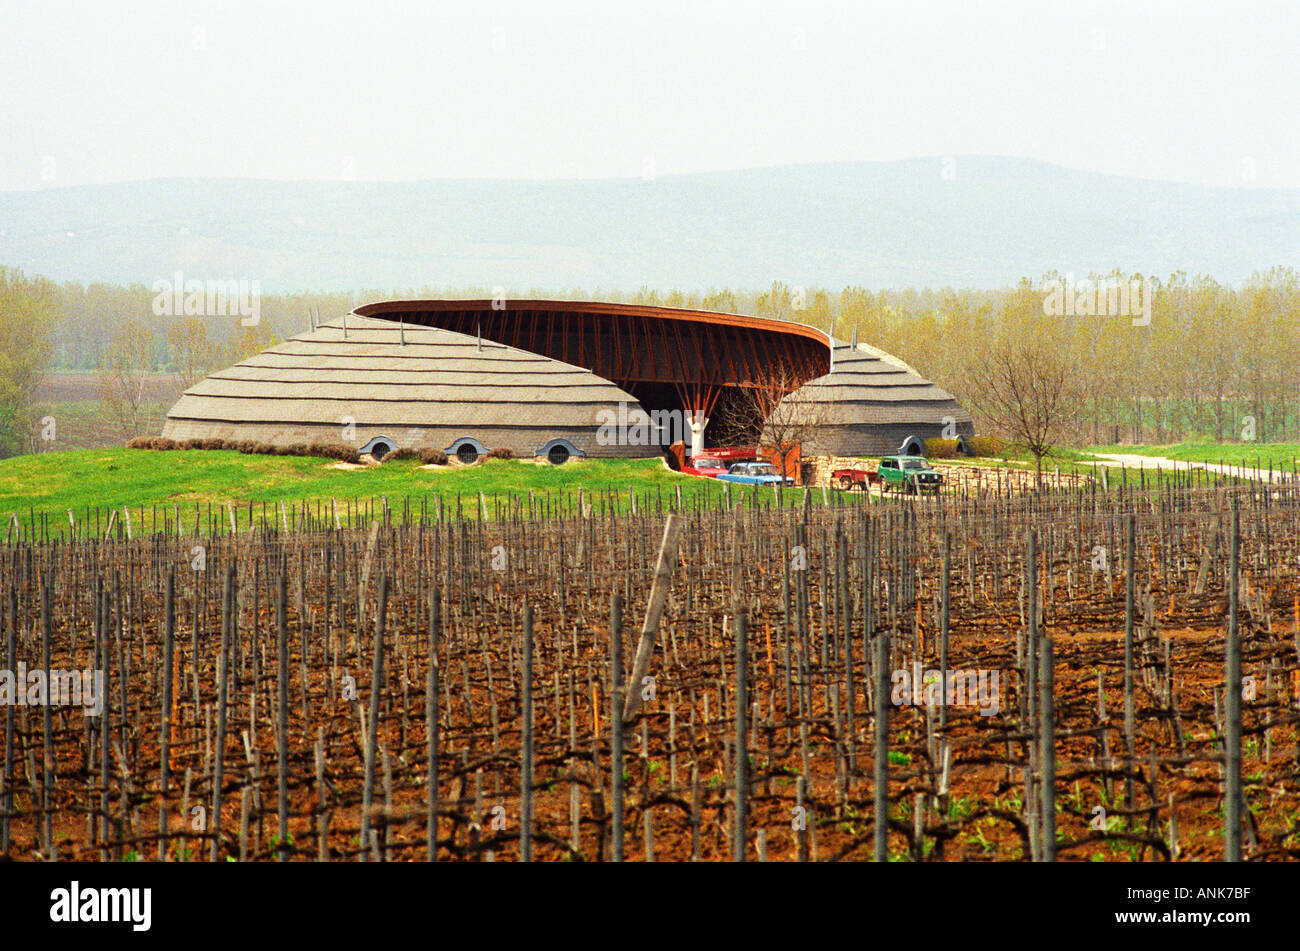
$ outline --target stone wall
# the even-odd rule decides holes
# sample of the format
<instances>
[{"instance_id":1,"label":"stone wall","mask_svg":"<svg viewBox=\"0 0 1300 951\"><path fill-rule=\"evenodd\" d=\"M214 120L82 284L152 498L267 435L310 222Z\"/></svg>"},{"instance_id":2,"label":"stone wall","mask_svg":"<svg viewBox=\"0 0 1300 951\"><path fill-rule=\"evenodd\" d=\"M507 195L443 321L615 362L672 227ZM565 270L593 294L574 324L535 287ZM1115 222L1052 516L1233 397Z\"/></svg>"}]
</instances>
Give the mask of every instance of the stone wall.
<instances>
[{"instance_id":1,"label":"stone wall","mask_svg":"<svg viewBox=\"0 0 1300 951\"><path fill-rule=\"evenodd\" d=\"M944 475L944 488L965 486L970 491L995 492L1001 487L1003 491L1030 491L1035 487L1036 477L1033 465L1023 469L1001 469L975 464L955 465L932 459L930 465ZM804 463L811 467L812 477L809 484L813 486L831 486L830 472L842 468L855 468L875 471L880 458L831 456L805 456ZM1080 474L1060 473L1051 464L1044 464L1043 483L1045 487L1068 488L1092 482L1092 477Z\"/></svg>"},{"instance_id":2,"label":"stone wall","mask_svg":"<svg viewBox=\"0 0 1300 951\"><path fill-rule=\"evenodd\" d=\"M816 486L830 486L830 474L834 469L849 468L858 468L873 471L877 468L879 458L861 458L834 456L807 456L803 459L806 465L810 464L812 469L812 477L809 484Z\"/></svg>"}]
</instances>

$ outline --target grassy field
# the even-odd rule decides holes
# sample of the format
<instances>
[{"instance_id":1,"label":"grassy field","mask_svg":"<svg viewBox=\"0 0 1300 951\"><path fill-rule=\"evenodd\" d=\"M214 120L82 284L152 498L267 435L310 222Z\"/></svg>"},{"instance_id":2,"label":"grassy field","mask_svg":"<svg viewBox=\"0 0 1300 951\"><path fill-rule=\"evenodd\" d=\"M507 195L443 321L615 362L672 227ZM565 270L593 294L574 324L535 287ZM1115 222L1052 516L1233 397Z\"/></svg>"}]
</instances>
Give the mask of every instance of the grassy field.
<instances>
[{"instance_id":1,"label":"grassy field","mask_svg":"<svg viewBox=\"0 0 1300 951\"><path fill-rule=\"evenodd\" d=\"M70 507L80 520L87 509L133 507L215 505L314 500L361 500L388 497L390 506L398 506L403 498L440 497L454 505L457 495L470 501L482 491L486 496L573 493L581 487L589 496L616 496L619 507L626 508L628 489L642 497L682 486L683 499L720 496L721 483L672 472L659 460L573 460L559 467L518 460L485 460L474 466L421 467L416 460L389 461L381 464L348 469L326 459L242 454L234 451L158 451L117 448L43 453L0 461L0 514L28 519L29 511L56 513L64 520Z\"/></svg>"},{"instance_id":2,"label":"grassy field","mask_svg":"<svg viewBox=\"0 0 1300 951\"><path fill-rule=\"evenodd\" d=\"M977 466L986 468L1031 469L1035 467L1034 457L1029 451L1017 446L1006 446L1000 454L995 456L975 457L958 456L934 460L947 465ZM1091 473L1094 460L1089 452L1058 445L1042 460L1045 473L1059 467L1062 472Z\"/></svg>"},{"instance_id":3,"label":"grassy field","mask_svg":"<svg viewBox=\"0 0 1300 951\"><path fill-rule=\"evenodd\" d=\"M93 513L130 506L133 511L196 506L240 506L297 502L364 501L387 497L390 507L399 508L407 497L416 506L439 497L454 508L458 495L472 515L479 492L484 493L491 511L494 497L527 497L529 491L556 504L564 492L570 509L579 488L599 508L601 497L622 512L629 508L629 490L644 501L674 493L680 485L684 501L716 501L725 491L722 483L672 472L659 460L572 460L560 468L523 460L485 460L474 466L422 467L413 459L349 468L325 459L241 454L233 451L160 451L113 448L51 452L0 460L0 519L15 515L27 523L33 513L45 513L65 524L68 508L79 519L95 520ZM1186 460L1254 465L1256 459L1289 470L1300 449L1296 444L1245 445L1183 444L1172 446L1106 446L1080 450L1062 448L1044 461L1044 472L1093 474L1092 452L1119 452ZM1024 470L1034 467L1029 454L1012 451L1004 459L940 460L943 464ZM1140 481L1137 471L1109 473L1111 484ZM802 490L794 490L786 497L789 503L802 503ZM732 494L749 489L733 485Z\"/></svg>"}]
</instances>

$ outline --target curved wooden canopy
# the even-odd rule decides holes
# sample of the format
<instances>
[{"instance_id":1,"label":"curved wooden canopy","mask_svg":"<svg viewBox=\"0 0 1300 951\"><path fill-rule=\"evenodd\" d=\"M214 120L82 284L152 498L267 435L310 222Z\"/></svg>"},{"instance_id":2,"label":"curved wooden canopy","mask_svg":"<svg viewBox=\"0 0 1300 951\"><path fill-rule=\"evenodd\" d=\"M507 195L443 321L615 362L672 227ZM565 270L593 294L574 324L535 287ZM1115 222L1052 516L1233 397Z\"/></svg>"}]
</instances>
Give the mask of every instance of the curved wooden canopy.
<instances>
[{"instance_id":1,"label":"curved wooden canopy","mask_svg":"<svg viewBox=\"0 0 1300 951\"><path fill-rule=\"evenodd\" d=\"M415 300L372 303L355 308L354 314L413 325L436 327L510 346L584 368L627 390L639 383L668 384L677 388L686 407L710 408L721 387L768 387L777 379L790 391L829 372L831 343L825 333L807 325L747 316L645 305L552 300Z\"/></svg>"}]
</instances>

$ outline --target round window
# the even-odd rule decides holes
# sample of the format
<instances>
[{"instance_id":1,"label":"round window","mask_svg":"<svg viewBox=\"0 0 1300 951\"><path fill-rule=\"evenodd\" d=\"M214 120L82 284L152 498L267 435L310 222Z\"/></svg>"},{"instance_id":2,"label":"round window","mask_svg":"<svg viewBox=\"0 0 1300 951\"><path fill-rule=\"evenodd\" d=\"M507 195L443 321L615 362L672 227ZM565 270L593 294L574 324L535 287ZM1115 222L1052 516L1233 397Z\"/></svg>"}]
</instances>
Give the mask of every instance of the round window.
<instances>
[{"instance_id":1,"label":"round window","mask_svg":"<svg viewBox=\"0 0 1300 951\"><path fill-rule=\"evenodd\" d=\"M456 456L459 462L465 465L471 465L477 461L478 455L478 449L471 443L467 442L461 444L456 451Z\"/></svg>"},{"instance_id":2,"label":"round window","mask_svg":"<svg viewBox=\"0 0 1300 951\"><path fill-rule=\"evenodd\" d=\"M375 460L380 461L393 450L387 443L379 442L374 445L371 450L371 455Z\"/></svg>"},{"instance_id":3,"label":"round window","mask_svg":"<svg viewBox=\"0 0 1300 951\"><path fill-rule=\"evenodd\" d=\"M557 444L550 448L547 455L548 461L553 465L562 465L570 458L570 452L563 444Z\"/></svg>"}]
</instances>

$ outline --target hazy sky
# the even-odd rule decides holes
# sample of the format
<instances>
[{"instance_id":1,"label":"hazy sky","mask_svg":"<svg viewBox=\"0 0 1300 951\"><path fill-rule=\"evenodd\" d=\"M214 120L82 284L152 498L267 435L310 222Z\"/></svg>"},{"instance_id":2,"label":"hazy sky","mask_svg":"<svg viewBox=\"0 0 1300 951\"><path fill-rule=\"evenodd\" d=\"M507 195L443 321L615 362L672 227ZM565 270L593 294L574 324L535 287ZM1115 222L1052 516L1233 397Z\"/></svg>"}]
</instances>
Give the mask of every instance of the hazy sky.
<instances>
[{"instance_id":1,"label":"hazy sky","mask_svg":"<svg viewBox=\"0 0 1300 951\"><path fill-rule=\"evenodd\" d=\"M17 189L175 176L359 179L621 177L826 161L876 160L975 153L1031 157L1083 169L1219 185L1300 187L1300 4L1220 2L769 2L656 0L642 3L384 2L43 2L0 0L0 188Z\"/></svg>"}]
</instances>

